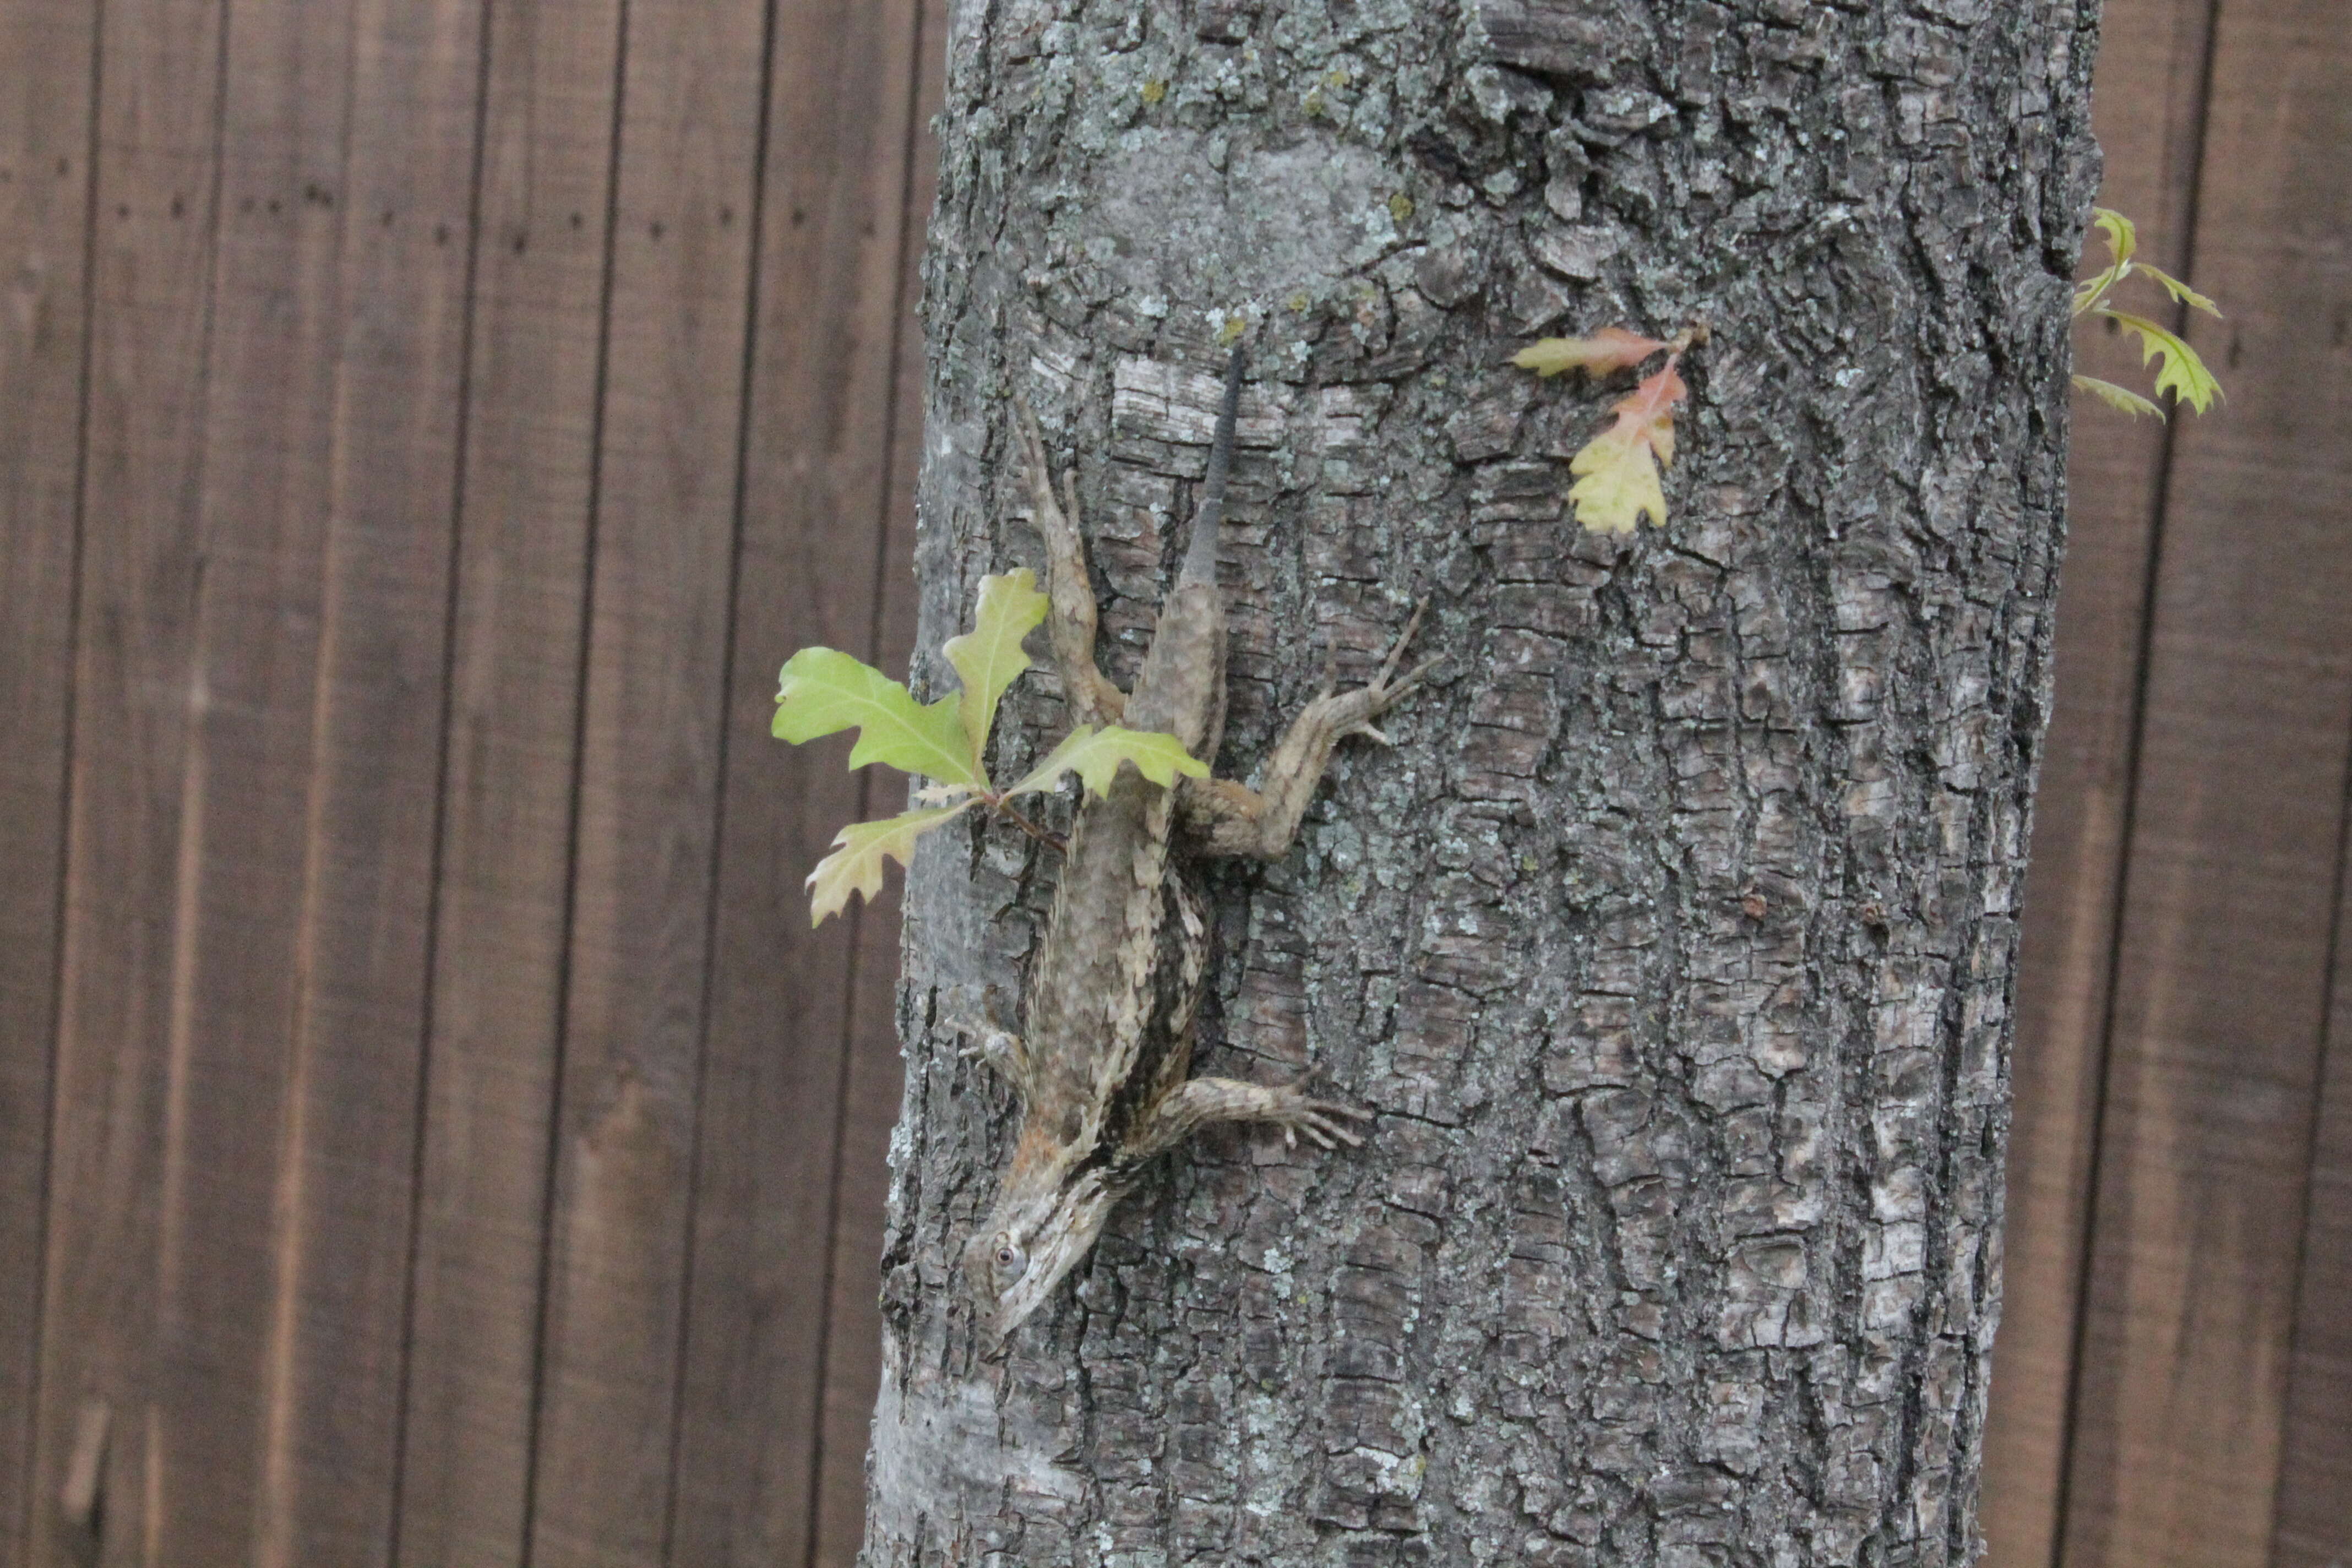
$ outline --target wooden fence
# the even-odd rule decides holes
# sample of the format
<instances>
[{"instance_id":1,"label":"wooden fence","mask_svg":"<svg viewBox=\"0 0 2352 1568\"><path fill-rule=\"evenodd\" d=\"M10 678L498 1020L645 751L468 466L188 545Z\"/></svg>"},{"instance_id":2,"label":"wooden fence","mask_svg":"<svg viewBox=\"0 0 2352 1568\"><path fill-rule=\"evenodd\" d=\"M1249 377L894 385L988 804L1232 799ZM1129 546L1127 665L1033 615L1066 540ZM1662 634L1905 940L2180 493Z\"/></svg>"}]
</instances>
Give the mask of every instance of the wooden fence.
<instances>
[{"instance_id":1,"label":"wooden fence","mask_svg":"<svg viewBox=\"0 0 2352 1568\"><path fill-rule=\"evenodd\" d=\"M798 881L866 786L761 739L780 658L814 641L897 661L911 640L911 505L921 343L910 313L943 47L942 0L25 0L0 7L0 1563L847 1564L857 1539L886 1142L897 1102L889 909L808 931ZM1985 1514L1999 1568L2343 1563L2352 1530L2352 991L2344 847L2352 728L2352 40L2338 0L2110 0L2099 100L2111 200L2231 312L2198 338L2231 386L2225 410L2162 430L2086 411L2021 984L2015 1177Z\"/></svg>"},{"instance_id":2,"label":"wooden fence","mask_svg":"<svg viewBox=\"0 0 2352 1568\"><path fill-rule=\"evenodd\" d=\"M2004 1326L1997 1344L1985 1519L1998 1568L2330 1566L2352 1561L2352 989L2345 835L2352 731L2352 28L2341 0L2110 0L2096 82L2108 203L2137 216L2158 265L2192 273L2230 314L2194 334L2229 388L2224 410L2158 429L2085 409L2076 422L2070 545L2058 624L2059 703L2041 781L2021 981ZM2085 343L2086 370L2137 374L2136 355L2114 341Z\"/></svg>"}]
</instances>

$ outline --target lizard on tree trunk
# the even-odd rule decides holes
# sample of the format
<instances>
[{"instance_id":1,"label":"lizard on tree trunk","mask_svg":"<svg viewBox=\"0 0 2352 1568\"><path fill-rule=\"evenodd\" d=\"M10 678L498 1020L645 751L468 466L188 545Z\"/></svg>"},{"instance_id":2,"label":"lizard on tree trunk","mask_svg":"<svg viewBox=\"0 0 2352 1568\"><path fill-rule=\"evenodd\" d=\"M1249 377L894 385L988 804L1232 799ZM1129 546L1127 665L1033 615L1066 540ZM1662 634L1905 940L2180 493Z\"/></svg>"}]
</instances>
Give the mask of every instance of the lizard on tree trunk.
<instances>
[{"instance_id":1,"label":"lizard on tree trunk","mask_svg":"<svg viewBox=\"0 0 2352 1568\"><path fill-rule=\"evenodd\" d=\"M1417 613L1370 684L1345 693L1324 690L1298 716L1273 756L1261 791L1231 781L1180 779L1167 788L1123 767L1107 793L1079 806L1031 988L1025 1037L982 1030L979 1049L1023 1097L1024 1127L990 1215L967 1246L964 1268L991 1343L1001 1343L1090 1251L1111 1208L1150 1160L1214 1121L1265 1121L1325 1145L1360 1141L1344 1122L1369 1113L1309 1097L1297 1088L1188 1075L1210 932L1198 881L1170 856L1173 838L1202 854L1279 858L1288 848L1337 742L1360 733L1420 684L1425 666L1399 678L1396 668L1419 620ZM1134 691L1122 695L1094 660L1097 614L1071 482L1058 503L1035 421L1023 410L1021 433L1048 572L1048 637L1076 723L1112 722L1174 734L1195 757L1215 756L1224 718L1225 614L1216 578L1216 544L1242 384L1243 352L1233 352L1205 482L1178 582L1166 596Z\"/></svg>"}]
</instances>

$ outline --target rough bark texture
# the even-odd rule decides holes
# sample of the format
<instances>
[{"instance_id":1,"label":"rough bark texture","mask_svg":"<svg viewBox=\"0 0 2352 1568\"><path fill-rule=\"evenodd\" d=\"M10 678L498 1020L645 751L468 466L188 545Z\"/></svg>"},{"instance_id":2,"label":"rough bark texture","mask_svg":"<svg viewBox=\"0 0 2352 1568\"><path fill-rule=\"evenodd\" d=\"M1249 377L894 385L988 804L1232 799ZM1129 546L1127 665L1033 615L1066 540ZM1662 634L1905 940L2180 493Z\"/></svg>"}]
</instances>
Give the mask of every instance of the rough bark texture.
<instances>
[{"instance_id":1,"label":"rough bark texture","mask_svg":"<svg viewBox=\"0 0 2352 1568\"><path fill-rule=\"evenodd\" d=\"M1020 993L1058 867L1008 829L940 836L910 879L902 1011L909 1063L885 1270L886 1372L873 1447L868 1568L919 1563L1917 1563L1967 1561L1997 1282L2012 955L2062 521L2067 285L2096 170L2085 124L2095 0L1473 0L1192 1L966 0L958 5L926 301L931 352L921 550L926 681L983 572L1038 562L1011 454L1009 391L1024 388L1078 479L1105 601L1105 665L1130 674L1202 472L1226 314L1256 319L1223 566L1234 605L1233 711L1218 771L1244 777L1325 668L1356 678L1423 592L1444 670L1391 725L1396 749L1349 748L1287 860L1216 874L1218 948L1199 1069L1278 1081L1307 1072L1380 1115L1367 1149L1331 1157L1244 1130L1196 1139L1120 1209L1090 1264L995 1363L981 1358L950 1269L1002 1161L1013 1106L946 1026ZM1568 458L1599 426L1612 389L1535 381L1501 362L1531 333L1624 323L1660 336L1704 320L1666 528L1626 541L1579 533L1564 513ZM1059 733L1060 708L1042 671L1017 691L996 745L1012 768Z\"/></svg>"}]
</instances>

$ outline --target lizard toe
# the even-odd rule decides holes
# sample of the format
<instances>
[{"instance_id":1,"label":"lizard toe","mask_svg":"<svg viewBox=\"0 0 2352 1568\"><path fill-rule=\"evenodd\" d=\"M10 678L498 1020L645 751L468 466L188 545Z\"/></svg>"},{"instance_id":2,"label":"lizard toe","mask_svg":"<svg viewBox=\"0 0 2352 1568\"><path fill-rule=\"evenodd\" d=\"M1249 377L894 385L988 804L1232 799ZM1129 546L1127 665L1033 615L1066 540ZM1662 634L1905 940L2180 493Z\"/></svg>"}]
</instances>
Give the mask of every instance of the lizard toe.
<instances>
[{"instance_id":1,"label":"lizard toe","mask_svg":"<svg viewBox=\"0 0 2352 1568\"><path fill-rule=\"evenodd\" d=\"M1361 1135L1344 1123L1346 1120L1369 1121L1371 1113L1333 1102L1314 1101L1306 1106L1300 1114L1301 1124L1322 1147L1328 1150L1342 1142L1352 1148L1361 1146Z\"/></svg>"}]
</instances>

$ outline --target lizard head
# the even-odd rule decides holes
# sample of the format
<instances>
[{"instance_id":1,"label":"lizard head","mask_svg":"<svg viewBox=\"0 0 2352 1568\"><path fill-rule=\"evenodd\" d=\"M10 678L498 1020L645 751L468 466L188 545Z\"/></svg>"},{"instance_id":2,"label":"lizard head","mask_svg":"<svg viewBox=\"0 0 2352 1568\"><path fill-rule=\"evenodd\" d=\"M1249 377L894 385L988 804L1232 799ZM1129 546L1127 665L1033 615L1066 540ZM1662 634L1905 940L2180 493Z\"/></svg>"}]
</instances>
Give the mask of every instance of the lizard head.
<instances>
[{"instance_id":1,"label":"lizard head","mask_svg":"<svg viewBox=\"0 0 2352 1568\"><path fill-rule=\"evenodd\" d=\"M992 1345L999 1345L1045 1300L1057 1285L1090 1252L1119 1193L1099 1169L1073 1172L1068 1179L1039 1193L1005 1192L964 1250L963 1269L976 1313Z\"/></svg>"}]
</instances>

